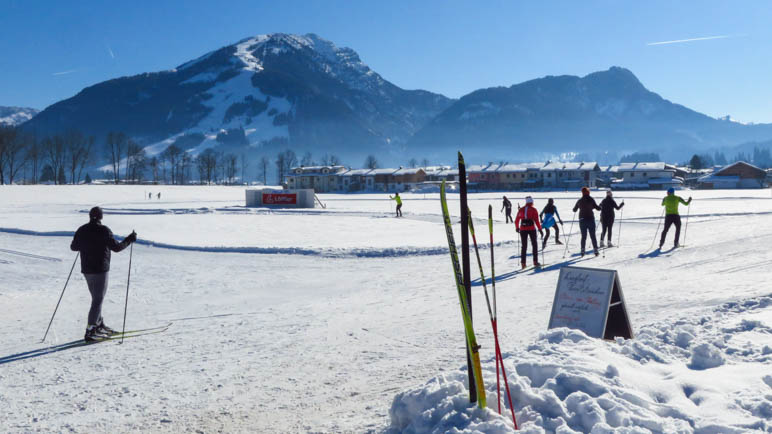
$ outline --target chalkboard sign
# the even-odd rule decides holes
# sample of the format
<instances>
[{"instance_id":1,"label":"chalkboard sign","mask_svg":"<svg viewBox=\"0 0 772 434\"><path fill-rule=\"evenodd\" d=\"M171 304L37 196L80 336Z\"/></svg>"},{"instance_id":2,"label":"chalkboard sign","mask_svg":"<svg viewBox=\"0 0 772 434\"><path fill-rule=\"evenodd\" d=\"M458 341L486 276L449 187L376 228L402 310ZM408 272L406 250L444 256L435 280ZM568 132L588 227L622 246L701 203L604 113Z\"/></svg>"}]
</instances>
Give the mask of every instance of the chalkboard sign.
<instances>
[{"instance_id":1,"label":"chalkboard sign","mask_svg":"<svg viewBox=\"0 0 772 434\"><path fill-rule=\"evenodd\" d=\"M607 339L613 339L618 336L631 339L633 335L626 309L620 281L616 270L610 270L568 266L561 268L554 299L548 328L565 327L582 330L589 336Z\"/></svg>"}]
</instances>

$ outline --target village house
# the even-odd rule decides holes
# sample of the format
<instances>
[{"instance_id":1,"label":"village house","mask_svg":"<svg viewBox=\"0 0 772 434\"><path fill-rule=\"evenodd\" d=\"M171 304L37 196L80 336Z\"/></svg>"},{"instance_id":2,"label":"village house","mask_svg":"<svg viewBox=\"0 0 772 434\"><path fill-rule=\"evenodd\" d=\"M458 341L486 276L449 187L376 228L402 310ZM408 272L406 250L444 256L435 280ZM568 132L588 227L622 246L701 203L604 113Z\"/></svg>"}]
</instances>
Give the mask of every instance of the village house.
<instances>
[{"instance_id":1,"label":"village house","mask_svg":"<svg viewBox=\"0 0 772 434\"><path fill-rule=\"evenodd\" d=\"M310 166L306 167L302 166L290 169L290 173L285 176L285 183L289 189L314 189L315 192L328 192L338 190L338 174L346 170L344 166L334 165L336 166Z\"/></svg>"},{"instance_id":2,"label":"village house","mask_svg":"<svg viewBox=\"0 0 772 434\"><path fill-rule=\"evenodd\" d=\"M738 161L722 168L714 173L698 178L698 188L713 189L763 188L767 185L766 179L767 175L766 171L751 164L743 161Z\"/></svg>"},{"instance_id":3,"label":"village house","mask_svg":"<svg viewBox=\"0 0 772 434\"><path fill-rule=\"evenodd\" d=\"M349 170L338 174L338 190L349 192L368 190L372 190L374 186L370 182L374 180L367 176L373 169L351 169Z\"/></svg>"},{"instance_id":4,"label":"village house","mask_svg":"<svg viewBox=\"0 0 772 434\"><path fill-rule=\"evenodd\" d=\"M671 187L677 188L683 186L683 178L676 177L676 167L667 165L663 162L639 162L637 163L621 163L618 168L617 172L621 178L612 182L612 188L617 189L627 189L629 190L638 189L665 190Z\"/></svg>"},{"instance_id":5,"label":"village house","mask_svg":"<svg viewBox=\"0 0 772 434\"><path fill-rule=\"evenodd\" d=\"M391 182L389 186L389 191L406 191L415 187L426 180L426 173L423 168L403 168L401 167L393 172Z\"/></svg>"}]
</instances>

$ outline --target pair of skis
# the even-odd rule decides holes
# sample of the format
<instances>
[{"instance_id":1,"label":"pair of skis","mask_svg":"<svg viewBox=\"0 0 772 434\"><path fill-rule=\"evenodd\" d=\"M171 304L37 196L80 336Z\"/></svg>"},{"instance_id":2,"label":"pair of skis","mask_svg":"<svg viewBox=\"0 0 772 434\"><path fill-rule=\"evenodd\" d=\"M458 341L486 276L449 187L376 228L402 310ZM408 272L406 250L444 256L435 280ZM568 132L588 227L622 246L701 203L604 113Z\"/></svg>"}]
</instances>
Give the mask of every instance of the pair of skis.
<instances>
[{"instance_id":1,"label":"pair of skis","mask_svg":"<svg viewBox=\"0 0 772 434\"><path fill-rule=\"evenodd\" d=\"M467 223L471 230L483 282L488 310L491 317L496 351L497 377L497 387L499 394L499 413L501 413L500 402L499 369L500 365L504 378L515 428L517 429L516 419L504 367L497 334L497 320L495 315L495 282L494 284L494 307L492 311L485 281L473 227L467 205L465 170L465 164L462 155L459 151L458 158L460 189L462 229L462 246L464 255L467 280L462 273L459 261L446 199L445 182L441 184L440 195L443 217L455 281L465 330L470 376L470 401L477 402L480 409L487 406L480 362L479 347L473 329L471 303L471 286L468 281L469 273ZM491 240L491 263L493 268L492 207L489 206L489 229Z\"/></svg>"},{"instance_id":2,"label":"pair of skis","mask_svg":"<svg viewBox=\"0 0 772 434\"><path fill-rule=\"evenodd\" d=\"M515 429L517 429L517 423L509 386L498 338L496 302L495 277L494 256L493 230L492 207L490 204L488 210L488 224L490 239L491 265L491 280L493 295L493 308L491 308L491 304L487 288L486 281L480 256L472 219L470 211L469 216L469 227L472 237L477 261L483 286L486 302L491 322L494 337L497 378L497 395L498 411L501 415L501 393L499 369L504 380L507 397Z\"/></svg>"}]
</instances>

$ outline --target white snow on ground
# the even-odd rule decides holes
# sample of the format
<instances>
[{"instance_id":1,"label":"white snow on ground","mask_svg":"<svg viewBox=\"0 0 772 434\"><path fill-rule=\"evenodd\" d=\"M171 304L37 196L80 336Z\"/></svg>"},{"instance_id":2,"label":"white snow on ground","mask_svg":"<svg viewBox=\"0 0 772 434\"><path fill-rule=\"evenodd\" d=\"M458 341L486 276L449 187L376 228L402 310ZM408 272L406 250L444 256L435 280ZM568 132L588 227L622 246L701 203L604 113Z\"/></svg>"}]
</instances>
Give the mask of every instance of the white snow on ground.
<instances>
[{"instance_id":1,"label":"white snow on ground","mask_svg":"<svg viewBox=\"0 0 772 434\"><path fill-rule=\"evenodd\" d=\"M398 431L511 432L511 419L496 414L494 358L491 333L479 279L473 281L475 325L482 353L489 399L488 410L475 409L467 399L463 331L436 195L404 194L404 219L394 219L388 195L319 195L328 209L278 210L244 208L244 188L233 187L102 186L0 186L0 424L5 432L196 432L337 432ZM516 274L514 231L499 212L501 194L473 194L470 203L475 219L484 218L488 202L495 207L496 264L500 337L521 429L528 432L742 432L771 430L772 391L769 268L772 263L772 201L769 190L679 192L693 196L685 248L655 255L649 251L661 211L659 192L617 192L625 202L621 247L607 250L605 258L578 259L577 225L570 227L575 193L534 193L538 208L553 196L571 237L569 253L551 243L546 249L545 272ZM56 352L24 353L82 338L89 299L82 275L74 272L45 345L39 343L75 256L68 248L73 231L87 220L87 210L96 203L106 209L105 222L120 237L135 229L141 240L133 249L127 330L173 323L168 332ZM603 342L569 330L545 330L560 266L571 264L618 269L636 338L630 341ZM129 252L114 254L104 315L109 325L121 327ZM449 195L451 212L458 217L458 195ZM162 200L147 200L147 191L162 192ZM506 193L516 204L524 194ZM484 233L483 220L476 220L479 232Z\"/></svg>"}]
</instances>

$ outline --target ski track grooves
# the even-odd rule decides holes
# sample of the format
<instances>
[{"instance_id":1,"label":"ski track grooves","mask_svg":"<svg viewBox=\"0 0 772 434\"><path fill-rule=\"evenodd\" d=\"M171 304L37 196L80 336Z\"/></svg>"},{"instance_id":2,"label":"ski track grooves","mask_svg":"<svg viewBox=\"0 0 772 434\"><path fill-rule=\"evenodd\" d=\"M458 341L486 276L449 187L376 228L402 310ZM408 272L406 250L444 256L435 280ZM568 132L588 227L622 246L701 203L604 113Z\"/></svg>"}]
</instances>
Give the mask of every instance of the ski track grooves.
<instances>
[{"instance_id":1,"label":"ski track grooves","mask_svg":"<svg viewBox=\"0 0 772 434\"><path fill-rule=\"evenodd\" d=\"M30 258L43 260L53 262L61 262L61 259L52 257L37 255L19 251L4 249L0 249L0 252L10 254L26 257ZM9 262L1 261L7 263Z\"/></svg>"},{"instance_id":2,"label":"ski track grooves","mask_svg":"<svg viewBox=\"0 0 772 434\"><path fill-rule=\"evenodd\" d=\"M447 255L447 247L397 247L375 248L310 248L288 247L241 247L187 246L149 241L139 239L136 243L140 245L175 250L214 253L276 254L292 255L315 256L331 258L375 258ZM14 228L0 228L0 233L8 233L18 235L69 237L75 236L73 231L55 231L43 232ZM14 251L13 253L40 259L60 261L60 259L37 256ZM514 240L496 243L497 247L514 244ZM485 249L489 247L485 245L480 249Z\"/></svg>"}]
</instances>

